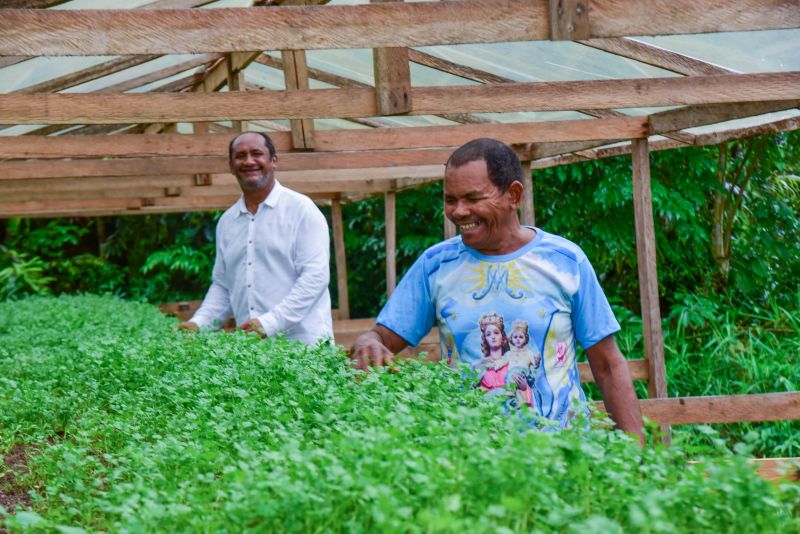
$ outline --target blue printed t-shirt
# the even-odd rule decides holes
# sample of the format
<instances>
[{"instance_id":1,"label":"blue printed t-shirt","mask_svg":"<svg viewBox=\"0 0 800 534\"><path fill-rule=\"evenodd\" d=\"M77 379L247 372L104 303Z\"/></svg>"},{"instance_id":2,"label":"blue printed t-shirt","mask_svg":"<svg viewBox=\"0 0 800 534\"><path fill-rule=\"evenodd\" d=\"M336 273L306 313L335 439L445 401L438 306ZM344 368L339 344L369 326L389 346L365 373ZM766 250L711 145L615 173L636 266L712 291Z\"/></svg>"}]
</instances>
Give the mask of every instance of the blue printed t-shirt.
<instances>
[{"instance_id":1,"label":"blue printed t-shirt","mask_svg":"<svg viewBox=\"0 0 800 534\"><path fill-rule=\"evenodd\" d=\"M575 354L576 340L586 349L620 329L591 265L583 251L570 241L535 228L536 237L514 253L497 256L484 255L464 245L460 236L435 245L422 254L403 278L377 318L377 322L393 331L412 345L417 345L435 324L439 327L442 357L454 366L467 365L477 373L480 387L492 395L503 395L510 406L528 405L541 415L566 427L571 419L573 399L586 400L580 385Z\"/></svg>"}]
</instances>

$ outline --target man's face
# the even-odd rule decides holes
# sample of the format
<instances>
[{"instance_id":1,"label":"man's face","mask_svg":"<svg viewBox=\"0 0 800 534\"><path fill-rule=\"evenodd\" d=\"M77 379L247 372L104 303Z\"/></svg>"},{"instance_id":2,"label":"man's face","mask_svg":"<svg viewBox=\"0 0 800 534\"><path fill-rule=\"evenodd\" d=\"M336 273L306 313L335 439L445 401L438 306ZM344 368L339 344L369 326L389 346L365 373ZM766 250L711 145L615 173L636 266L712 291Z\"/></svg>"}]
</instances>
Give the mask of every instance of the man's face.
<instances>
[{"instance_id":1,"label":"man's face","mask_svg":"<svg viewBox=\"0 0 800 534\"><path fill-rule=\"evenodd\" d=\"M269 151L262 136L254 133L244 133L234 141L230 165L231 171L236 177L243 192L267 190L271 188L274 182L274 172L277 167L277 156L270 157Z\"/></svg>"},{"instance_id":2,"label":"man's face","mask_svg":"<svg viewBox=\"0 0 800 534\"><path fill-rule=\"evenodd\" d=\"M489 177L485 160L475 160L458 167L447 167L444 182L445 214L459 229L464 244L484 254L491 255L507 254L514 251L513 232L518 224L516 211L521 195L521 185L517 181L504 193L497 188Z\"/></svg>"}]
</instances>

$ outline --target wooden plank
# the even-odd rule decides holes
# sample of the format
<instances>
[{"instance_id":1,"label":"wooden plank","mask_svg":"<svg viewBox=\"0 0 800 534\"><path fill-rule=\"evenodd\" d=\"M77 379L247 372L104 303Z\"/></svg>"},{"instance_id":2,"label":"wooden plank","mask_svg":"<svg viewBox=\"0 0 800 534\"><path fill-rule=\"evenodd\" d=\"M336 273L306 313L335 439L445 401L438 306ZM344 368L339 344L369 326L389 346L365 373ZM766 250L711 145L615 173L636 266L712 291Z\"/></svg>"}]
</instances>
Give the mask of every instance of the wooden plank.
<instances>
[{"instance_id":1,"label":"wooden plank","mask_svg":"<svg viewBox=\"0 0 800 534\"><path fill-rule=\"evenodd\" d=\"M6 56L4 57L0 57L0 68L16 64L31 58L27 56Z\"/></svg>"},{"instance_id":2,"label":"wooden plank","mask_svg":"<svg viewBox=\"0 0 800 534\"><path fill-rule=\"evenodd\" d=\"M225 52L259 50L282 50L348 48L367 48L452 43L514 41L549 37L549 30L546 25L546 4L521 0L462 0L457 2L403 3L327 6L273 7L266 9L228 8L201 10L81 10L61 11L7 10L0 24L0 55L123 55L127 54ZM96 35L94 39L84 38L89 33Z\"/></svg>"},{"instance_id":3,"label":"wooden plank","mask_svg":"<svg viewBox=\"0 0 800 534\"><path fill-rule=\"evenodd\" d=\"M631 376L633 380L648 380L649 376L649 371L647 361L643 359L632 359L626 361L628 365ZM591 383L596 382L588 362L579 362L578 365L579 376L582 383Z\"/></svg>"},{"instance_id":4,"label":"wooden plank","mask_svg":"<svg viewBox=\"0 0 800 534\"><path fill-rule=\"evenodd\" d=\"M402 47L390 47L388 48L377 48L373 50L373 59L377 107L379 115L394 115L412 112L412 93L408 55L408 48Z\"/></svg>"},{"instance_id":5,"label":"wooden plank","mask_svg":"<svg viewBox=\"0 0 800 534\"><path fill-rule=\"evenodd\" d=\"M761 135L765 135L774 134L787 131L791 131L800 129L800 117L795 117L755 126L711 133L698 136L698 138L695 144L699 146L714 145L734 140Z\"/></svg>"},{"instance_id":6,"label":"wooden plank","mask_svg":"<svg viewBox=\"0 0 800 534\"><path fill-rule=\"evenodd\" d=\"M591 34L591 28L589 18L589 0L549 0L549 17L551 36L551 40L568 40L587 39Z\"/></svg>"},{"instance_id":7,"label":"wooden plank","mask_svg":"<svg viewBox=\"0 0 800 534\"><path fill-rule=\"evenodd\" d=\"M373 49L373 65L377 106L379 115L396 115L410 112L412 108L411 85L409 62L409 52L407 47L384 47ZM399 0L369 0L374 4L397 1Z\"/></svg>"},{"instance_id":8,"label":"wooden plank","mask_svg":"<svg viewBox=\"0 0 800 534\"><path fill-rule=\"evenodd\" d=\"M281 53L284 66L284 78L287 91L304 90L309 90L309 76L305 50L288 50ZM290 119L290 130L292 134L292 143L294 148L301 149L313 149L315 145L314 142L314 123L313 119ZM258 57L264 57L263 54Z\"/></svg>"},{"instance_id":9,"label":"wooden plank","mask_svg":"<svg viewBox=\"0 0 800 534\"><path fill-rule=\"evenodd\" d=\"M124 92L133 89L167 78L196 67L220 60L222 56L215 54L199 54L191 59L125 81L102 88L95 92L99 93Z\"/></svg>"},{"instance_id":10,"label":"wooden plank","mask_svg":"<svg viewBox=\"0 0 800 534\"><path fill-rule=\"evenodd\" d=\"M721 0L702 2L694 0L671 0L667 2L656 0L593 0L591 4L591 17L592 37L608 37L615 36L691 34L717 32L728 32L767 29L796 28L800 26L800 11L795 0Z\"/></svg>"},{"instance_id":11,"label":"wooden plank","mask_svg":"<svg viewBox=\"0 0 800 534\"><path fill-rule=\"evenodd\" d=\"M738 71L709 63L686 55L681 54L650 44L628 38L609 38L605 39L592 39L579 41L581 44L620 56L628 58L687 76L696 76L730 74L737 73Z\"/></svg>"},{"instance_id":12,"label":"wooden plank","mask_svg":"<svg viewBox=\"0 0 800 534\"><path fill-rule=\"evenodd\" d=\"M736 74L713 76L656 78L621 80L605 80L522 83L452 87L433 87L415 88L413 92L414 106L413 114L427 114L455 108L468 112L544 111L604 109L657 106L785 100L800 98L800 72L786 72L770 74Z\"/></svg>"},{"instance_id":13,"label":"wooden plank","mask_svg":"<svg viewBox=\"0 0 800 534\"><path fill-rule=\"evenodd\" d=\"M649 377L648 389L650 397L667 397L663 340L659 302L658 281L656 263L656 246L652 206L652 196L650 184L649 149L646 138L631 140L633 160L633 189L638 271L643 324L644 350L649 366Z\"/></svg>"},{"instance_id":14,"label":"wooden plank","mask_svg":"<svg viewBox=\"0 0 800 534\"><path fill-rule=\"evenodd\" d=\"M535 139L544 142L552 141L626 139L647 135L647 117L633 117L624 119L561 121L526 123L472 125L321 131L316 134L316 151L377 150L446 147L456 147L476 137L489 136L510 144L523 144ZM6 137L0 145L0 157L17 159L24 158L108 157L196 156L225 154L231 136L227 134L184 135L130 135L111 136ZM270 134L278 151L291 150L291 140L286 132L274 132Z\"/></svg>"},{"instance_id":15,"label":"wooden plank","mask_svg":"<svg viewBox=\"0 0 800 534\"><path fill-rule=\"evenodd\" d=\"M154 60L160 56L155 55L148 55L144 56L131 56L123 57L108 61L36 84L22 88L12 92L20 94L31 94L61 91L87 82Z\"/></svg>"},{"instance_id":16,"label":"wooden plank","mask_svg":"<svg viewBox=\"0 0 800 534\"><path fill-rule=\"evenodd\" d=\"M457 147L477 137L492 137L509 144L524 144L535 138L543 142L549 141L587 139L620 139L624 132L633 132L646 130L647 124L646 117L600 120L591 119L572 121L553 121L534 123L515 123L402 128L390 128L370 130L341 130L337 132L318 132L317 141L317 150L347 150L419 148L428 148L434 146ZM631 137L640 137L641 133Z\"/></svg>"},{"instance_id":17,"label":"wooden plank","mask_svg":"<svg viewBox=\"0 0 800 534\"><path fill-rule=\"evenodd\" d=\"M753 116L800 107L800 99L767 102L746 102L731 104L716 104L701 106L690 106L661 112L650 115L650 135L659 134L676 130Z\"/></svg>"},{"instance_id":18,"label":"wooden plank","mask_svg":"<svg viewBox=\"0 0 800 534\"><path fill-rule=\"evenodd\" d=\"M521 224L535 227L534 202L533 183L531 169L531 161L522 161L523 181L523 191L521 203Z\"/></svg>"},{"instance_id":19,"label":"wooden plank","mask_svg":"<svg viewBox=\"0 0 800 534\"><path fill-rule=\"evenodd\" d=\"M246 90L246 86L244 70L244 66L258 56L236 53L231 53L226 55L224 63L227 71L227 87L230 92L242 91ZM247 122L240 120L232 120L232 131L240 133L247 130Z\"/></svg>"},{"instance_id":20,"label":"wooden plank","mask_svg":"<svg viewBox=\"0 0 800 534\"><path fill-rule=\"evenodd\" d=\"M756 469L758 474L764 479L777 482L800 482L800 458L756 458L749 461Z\"/></svg>"},{"instance_id":21,"label":"wooden plank","mask_svg":"<svg viewBox=\"0 0 800 534\"><path fill-rule=\"evenodd\" d=\"M0 55L104 55L189 53L289 49L367 48L549 39L548 0L463 0L458 1L325 6L273 7L268 9L228 8L201 10L5 10L0 26ZM794 0L719 0L715 2L636 0L594 0L591 5L590 33L585 38L639 35L660 35L793 28L800 26L800 13ZM85 39L91 33L95 38Z\"/></svg>"},{"instance_id":22,"label":"wooden plank","mask_svg":"<svg viewBox=\"0 0 800 534\"><path fill-rule=\"evenodd\" d=\"M347 277L346 252L344 237L344 226L342 212L341 201L338 197L331 201L332 217L332 228L336 270L337 282L337 289L339 316L342 319L349 319L350 314L349 307L349 293Z\"/></svg>"},{"instance_id":23,"label":"wooden plank","mask_svg":"<svg viewBox=\"0 0 800 534\"><path fill-rule=\"evenodd\" d=\"M350 117L374 116L378 113L372 90L355 88L287 91L251 91L243 93L181 94L33 94L0 94L0 124L73 124L151 122L181 122L283 118ZM523 83L448 87L422 87L413 89L414 114L441 114L457 109L464 112L552 111L557 110L625 108L629 107L787 100L800 98L800 72L728 75L681 78L664 78Z\"/></svg>"},{"instance_id":24,"label":"wooden plank","mask_svg":"<svg viewBox=\"0 0 800 534\"><path fill-rule=\"evenodd\" d=\"M643 416L662 424L669 425L700 424L765 421L792 420L800 419L800 392L789 392L785 393L774 393L722 396L687 397L639 400Z\"/></svg>"},{"instance_id":25,"label":"wooden plank","mask_svg":"<svg viewBox=\"0 0 800 534\"><path fill-rule=\"evenodd\" d=\"M384 194L385 228L385 248L386 256L385 260L386 266L386 290L387 298L391 295L396 286L396 195L392 190Z\"/></svg>"}]
</instances>

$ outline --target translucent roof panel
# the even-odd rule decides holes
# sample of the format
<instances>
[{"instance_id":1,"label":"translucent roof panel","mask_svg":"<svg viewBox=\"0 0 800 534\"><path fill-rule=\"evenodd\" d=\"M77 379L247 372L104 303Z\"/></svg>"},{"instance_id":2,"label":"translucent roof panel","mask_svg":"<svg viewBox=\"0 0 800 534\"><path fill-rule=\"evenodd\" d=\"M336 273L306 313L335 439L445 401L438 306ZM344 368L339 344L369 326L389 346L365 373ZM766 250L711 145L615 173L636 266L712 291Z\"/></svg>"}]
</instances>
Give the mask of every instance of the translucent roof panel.
<instances>
[{"instance_id":1,"label":"translucent roof panel","mask_svg":"<svg viewBox=\"0 0 800 534\"><path fill-rule=\"evenodd\" d=\"M626 78L642 78L675 76L671 72L607 53L578 43L566 42L533 41L525 42L419 47L418 50L458 64L494 74L518 82L592 80Z\"/></svg>"},{"instance_id":2,"label":"translucent roof panel","mask_svg":"<svg viewBox=\"0 0 800 534\"><path fill-rule=\"evenodd\" d=\"M800 29L719 33L711 34L668 36L637 38L638 40L717 65L745 73L785 71L800 71Z\"/></svg>"}]
</instances>

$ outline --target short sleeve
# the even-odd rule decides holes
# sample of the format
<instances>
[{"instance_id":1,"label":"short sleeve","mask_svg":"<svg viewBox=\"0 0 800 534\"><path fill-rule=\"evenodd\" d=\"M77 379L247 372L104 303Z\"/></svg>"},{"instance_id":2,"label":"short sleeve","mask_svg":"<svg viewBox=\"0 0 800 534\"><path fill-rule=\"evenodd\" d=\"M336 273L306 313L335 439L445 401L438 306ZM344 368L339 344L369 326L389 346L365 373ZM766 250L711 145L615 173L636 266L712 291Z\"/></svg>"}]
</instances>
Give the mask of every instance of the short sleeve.
<instances>
[{"instance_id":1,"label":"short sleeve","mask_svg":"<svg viewBox=\"0 0 800 534\"><path fill-rule=\"evenodd\" d=\"M401 337L411 345L416 346L419 342L430 330L434 323L435 310L430 294L423 254L412 266L402 279L379 314L376 322L392 331Z\"/></svg>"},{"instance_id":2,"label":"short sleeve","mask_svg":"<svg viewBox=\"0 0 800 534\"><path fill-rule=\"evenodd\" d=\"M579 287L572 299L573 308L572 313L572 321L576 339L585 350L589 348L606 337L619 331L620 327L597 279L596 274L589 261L585 258L579 264L579 274L580 278Z\"/></svg>"}]
</instances>

